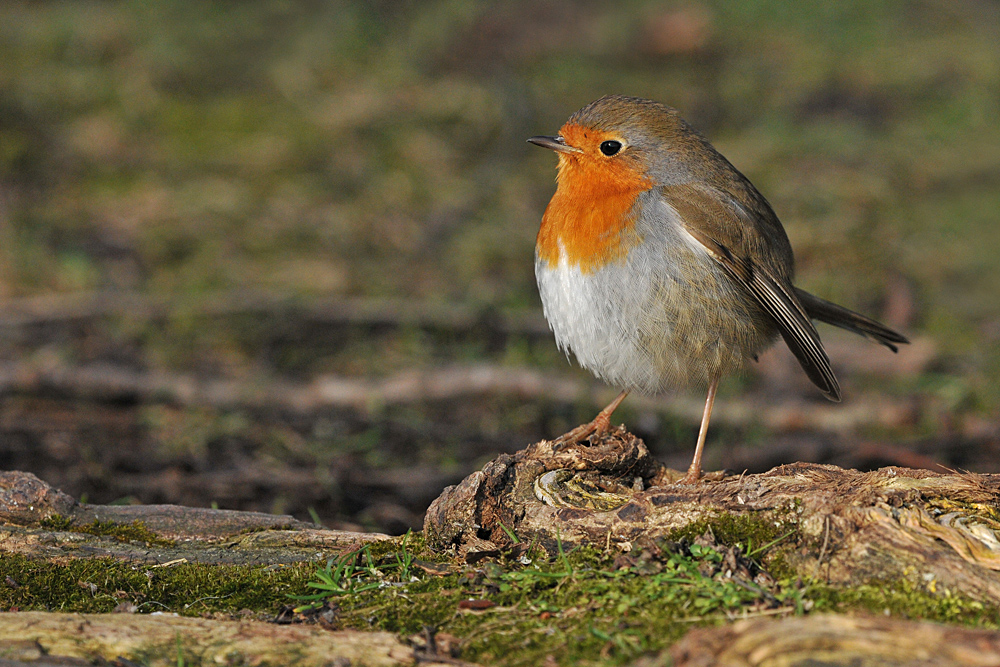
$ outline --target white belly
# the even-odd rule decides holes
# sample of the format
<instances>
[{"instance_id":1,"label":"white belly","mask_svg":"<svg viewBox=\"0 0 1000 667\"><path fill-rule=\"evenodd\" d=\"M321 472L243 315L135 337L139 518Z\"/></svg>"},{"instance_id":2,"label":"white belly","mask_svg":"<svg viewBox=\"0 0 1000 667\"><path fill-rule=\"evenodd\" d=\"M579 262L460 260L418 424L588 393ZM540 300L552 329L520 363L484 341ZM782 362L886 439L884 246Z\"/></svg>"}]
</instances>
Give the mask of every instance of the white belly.
<instances>
[{"instance_id":1,"label":"white belly","mask_svg":"<svg viewBox=\"0 0 1000 667\"><path fill-rule=\"evenodd\" d=\"M536 275L545 316L562 351L572 351L581 365L612 386L649 394L692 383L707 383L712 374L733 370L771 344L777 331L752 299L735 285L709 255L673 218L673 210L664 205L664 215L652 229L636 229L645 240L622 260L588 272L568 263L564 252L556 265L536 258Z\"/></svg>"}]
</instances>

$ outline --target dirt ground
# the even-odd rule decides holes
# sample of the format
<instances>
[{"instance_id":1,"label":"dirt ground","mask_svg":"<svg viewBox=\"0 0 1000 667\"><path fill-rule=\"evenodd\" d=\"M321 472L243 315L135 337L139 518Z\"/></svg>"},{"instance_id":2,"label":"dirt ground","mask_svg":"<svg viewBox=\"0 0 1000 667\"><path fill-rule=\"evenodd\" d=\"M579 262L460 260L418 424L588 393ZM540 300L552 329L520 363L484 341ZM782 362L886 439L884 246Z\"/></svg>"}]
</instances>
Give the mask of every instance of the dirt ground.
<instances>
[{"instance_id":1,"label":"dirt ground","mask_svg":"<svg viewBox=\"0 0 1000 667\"><path fill-rule=\"evenodd\" d=\"M127 365L128 346L120 336L112 346L107 323L97 319L86 326L51 325L30 335L33 346L56 339L64 348L88 349L91 358L67 367L56 361L6 365L0 416L0 468L30 471L78 499L94 503L164 503L284 513L332 527L362 527L396 534L421 526L426 507L443 490L501 452L512 452L544 437L553 437L591 416L609 390L580 374L527 370L528 380L509 381L512 368L476 366L469 372L429 368L421 382L384 378L383 385L401 385L394 394L386 390L370 406L353 394L340 401L334 393L316 399L304 378L245 379L224 382L207 374L166 376ZM742 386L729 387L718 408L706 458L710 467L759 473L782 463L808 461L868 470L890 465L994 472L1000 469L1000 442L991 423L967 419L929 435L914 435L927 420L940 421L934 402L885 396L859 386L846 404L836 406L810 394L803 378L789 380L788 355L770 354ZM648 442L655 456L676 468L686 467L697 427L700 396L683 394L656 398L631 397L618 416ZM398 347L398 338L418 334L385 325L378 330L345 324L308 325L301 311L285 318L287 340L273 343L270 354L280 358L283 345L324 350L328 342L363 335L372 346ZM490 338L489 327L442 340L441 332L428 332L442 357L454 356L463 339ZM551 346L544 330L515 335L502 346ZM896 357L886 353L883 363L907 368L906 350ZM554 391L530 382L559 381ZM862 359L868 343L856 341ZM893 443L879 437L879 433L893 433Z\"/></svg>"}]
</instances>

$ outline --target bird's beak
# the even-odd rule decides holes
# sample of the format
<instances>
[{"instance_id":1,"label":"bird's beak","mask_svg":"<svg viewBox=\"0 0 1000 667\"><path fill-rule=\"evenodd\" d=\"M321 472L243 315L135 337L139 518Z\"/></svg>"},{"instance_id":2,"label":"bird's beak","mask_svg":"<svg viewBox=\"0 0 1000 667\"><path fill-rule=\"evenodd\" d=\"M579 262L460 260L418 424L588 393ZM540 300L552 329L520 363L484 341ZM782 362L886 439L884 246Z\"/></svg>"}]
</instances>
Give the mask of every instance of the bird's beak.
<instances>
[{"instance_id":1,"label":"bird's beak","mask_svg":"<svg viewBox=\"0 0 1000 667\"><path fill-rule=\"evenodd\" d=\"M534 136L526 140L530 143L562 153L579 153L583 151L579 148L567 145L562 136Z\"/></svg>"}]
</instances>

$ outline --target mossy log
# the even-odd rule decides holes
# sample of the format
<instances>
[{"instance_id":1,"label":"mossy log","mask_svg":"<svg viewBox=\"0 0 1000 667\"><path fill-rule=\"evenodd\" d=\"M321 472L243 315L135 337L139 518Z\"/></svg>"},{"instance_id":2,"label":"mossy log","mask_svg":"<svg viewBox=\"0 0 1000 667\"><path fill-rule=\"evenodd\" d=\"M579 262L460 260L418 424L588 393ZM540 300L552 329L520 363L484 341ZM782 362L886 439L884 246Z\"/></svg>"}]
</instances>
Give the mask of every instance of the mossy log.
<instances>
[{"instance_id":1,"label":"mossy log","mask_svg":"<svg viewBox=\"0 0 1000 667\"><path fill-rule=\"evenodd\" d=\"M781 466L763 474L711 474L697 484L680 483L681 474L667 469L652 458L641 440L623 429L583 443L562 446L543 440L513 455L502 455L445 492L430 506L425 518L425 536L430 547L457 552L469 561L510 548L515 540L536 542L553 554L558 540L567 548L583 543L629 550L637 541L661 538L695 521L726 515L750 516L781 524L796 534L795 548L786 551L785 560L798 574L845 586L905 578L934 591L955 592L995 605L1000 598L1000 517L997 512L1000 475L947 474L896 467L864 473L830 466L799 463Z\"/></svg>"},{"instance_id":2,"label":"mossy log","mask_svg":"<svg viewBox=\"0 0 1000 667\"><path fill-rule=\"evenodd\" d=\"M42 559L109 557L136 562L159 564L182 561L190 563L236 565L276 565L318 560L356 549L366 543L390 538L385 534L327 530L289 516L165 505L115 506L81 504L28 472L0 472L0 552Z\"/></svg>"}]
</instances>

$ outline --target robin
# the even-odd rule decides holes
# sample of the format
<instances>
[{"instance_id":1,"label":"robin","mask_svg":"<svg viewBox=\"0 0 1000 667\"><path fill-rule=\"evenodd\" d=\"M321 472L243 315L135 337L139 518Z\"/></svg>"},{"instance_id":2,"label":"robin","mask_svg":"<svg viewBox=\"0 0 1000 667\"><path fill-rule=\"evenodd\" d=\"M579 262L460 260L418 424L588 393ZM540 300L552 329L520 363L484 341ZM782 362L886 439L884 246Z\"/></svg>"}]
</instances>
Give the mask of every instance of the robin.
<instances>
[{"instance_id":1,"label":"robin","mask_svg":"<svg viewBox=\"0 0 1000 667\"><path fill-rule=\"evenodd\" d=\"M649 394L691 384L707 385L708 391L694 456L684 480L691 483L701 477L701 457L720 376L739 369L782 337L812 382L832 401L841 400L841 390L812 319L819 320L854 332L895 350L908 339L884 325L793 286L794 259L790 242L770 205L757 189L674 109L651 100L608 95L575 112L555 136L534 136L527 141L555 151L558 157L557 188L544 213L536 242L535 271L544 313L561 350L574 353L580 365L622 392L594 420L565 434L560 441L571 442L610 430L610 416L631 390Z\"/></svg>"}]
</instances>

